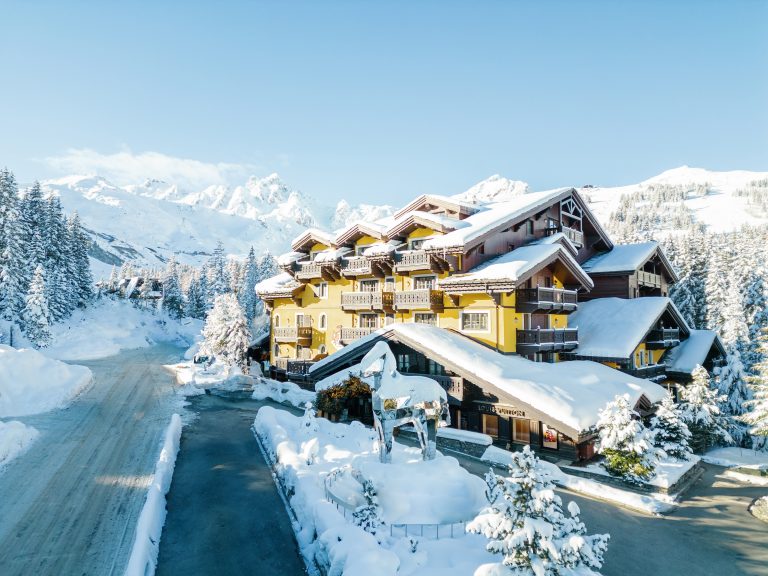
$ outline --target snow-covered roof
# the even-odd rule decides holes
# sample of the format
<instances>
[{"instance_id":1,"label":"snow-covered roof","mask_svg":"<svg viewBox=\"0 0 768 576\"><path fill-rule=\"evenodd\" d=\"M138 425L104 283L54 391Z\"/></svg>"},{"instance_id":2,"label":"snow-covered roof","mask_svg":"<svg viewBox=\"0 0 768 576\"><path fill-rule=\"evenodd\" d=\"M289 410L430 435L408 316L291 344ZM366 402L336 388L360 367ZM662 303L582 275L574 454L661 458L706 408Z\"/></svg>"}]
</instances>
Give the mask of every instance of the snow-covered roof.
<instances>
[{"instance_id":1,"label":"snow-covered roof","mask_svg":"<svg viewBox=\"0 0 768 576\"><path fill-rule=\"evenodd\" d=\"M664 312L668 310L677 320L680 327L687 333L688 328L672 301L665 297L642 297L632 299L610 298L600 298L579 304L578 310L572 313L568 322L569 327L578 327L579 344L573 353L583 357L610 358L622 359L630 357L638 345L657 322Z\"/></svg>"},{"instance_id":2,"label":"snow-covered roof","mask_svg":"<svg viewBox=\"0 0 768 576\"><path fill-rule=\"evenodd\" d=\"M313 261L320 263L327 262L331 262L335 261L351 252L350 248L331 248L316 253Z\"/></svg>"},{"instance_id":3,"label":"snow-covered roof","mask_svg":"<svg viewBox=\"0 0 768 576\"><path fill-rule=\"evenodd\" d=\"M291 274L284 272L263 280L255 285L255 292L260 296L275 295L284 294L289 295L294 290L302 286L295 280Z\"/></svg>"},{"instance_id":4,"label":"snow-covered roof","mask_svg":"<svg viewBox=\"0 0 768 576\"><path fill-rule=\"evenodd\" d=\"M703 365L713 346L718 346L722 351L723 347L716 332L708 330L691 330L688 338L684 340L676 347L668 351L664 359L668 372L683 374L692 374L697 365Z\"/></svg>"},{"instance_id":5,"label":"snow-covered roof","mask_svg":"<svg viewBox=\"0 0 768 576\"><path fill-rule=\"evenodd\" d=\"M292 251L280 255L277 259L277 264L280 266L288 266L301 259L305 258L309 255L304 252Z\"/></svg>"},{"instance_id":6,"label":"snow-covered roof","mask_svg":"<svg viewBox=\"0 0 768 576\"><path fill-rule=\"evenodd\" d=\"M349 226L338 233L335 240L338 245L344 244L355 241L359 237L366 235L378 238L383 236L388 225L378 221L374 222L357 222Z\"/></svg>"},{"instance_id":7,"label":"snow-covered roof","mask_svg":"<svg viewBox=\"0 0 768 576\"><path fill-rule=\"evenodd\" d=\"M354 342L340 351L314 364L310 369L310 373L320 374L323 367L330 367L344 355L367 348L380 338L395 340L423 353L456 373L481 386L495 388L513 401L522 409L529 408L549 416L551 424L562 432L574 438L597 423L598 411L618 394L629 394L631 403L636 404L643 395L653 403L660 401L667 392L662 387L650 381L637 378L595 362L587 361L570 361L551 364L533 362L519 356L501 354L458 333L430 325L404 323L390 325Z\"/></svg>"},{"instance_id":8,"label":"snow-covered roof","mask_svg":"<svg viewBox=\"0 0 768 576\"><path fill-rule=\"evenodd\" d=\"M490 232L533 210L545 207L571 189L566 187L561 189L523 194L508 201L484 205L482 209L462 220L463 226L442 236L434 238L426 242L423 247L429 250L464 248L473 241Z\"/></svg>"},{"instance_id":9,"label":"snow-covered roof","mask_svg":"<svg viewBox=\"0 0 768 576\"><path fill-rule=\"evenodd\" d=\"M403 244L401 241L394 240L387 242L381 242L373 243L363 250L362 254L367 257L382 256L390 254Z\"/></svg>"},{"instance_id":10,"label":"snow-covered roof","mask_svg":"<svg viewBox=\"0 0 768 576\"><path fill-rule=\"evenodd\" d=\"M631 272L636 270L642 266L646 261L650 259L659 247L658 242L652 241L648 242L631 244L615 244L612 250L595 256L583 264L584 269L593 274L619 272Z\"/></svg>"},{"instance_id":11,"label":"snow-covered roof","mask_svg":"<svg viewBox=\"0 0 768 576\"><path fill-rule=\"evenodd\" d=\"M309 243L320 243L329 246L333 246L335 243L335 234L331 233L315 228L309 228L292 240L291 244L292 250L299 251Z\"/></svg>"},{"instance_id":12,"label":"snow-covered roof","mask_svg":"<svg viewBox=\"0 0 768 576\"><path fill-rule=\"evenodd\" d=\"M456 274L440 281L440 286L449 289L464 284L505 282L511 285L515 285L525 280L542 268L552 262L559 259L566 265L585 287L591 289L593 285L592 281L579 265L570 253L559 243L553 244L534 244L521 247L482 264L464 274Z\"/></svg>"},{"instance_id":13,"label":"snow-covered roof","mask_svg":"<svg viewBox=\"0 0 768 576\"><path fill-rule=\"evenodd\" d=\"M570 250L570 252L574 255L578 254L578 250L569 237L562 232L557 232L557 233L537 239L529 243L532 245L543 244L553 244L557 243L561 244Z\"/></svg>"},{"instance_id":14,"label":"snow-covered roof","mask_svg":"<svg viewBox=\"0 0 768 576\"><path fill-rule=\"evenodd\" d=\"M399 218L409 212L415 211L427 205L433 205L456 212L460 212L466 214L470 214L480 209L476 204L457 198L438 195L421 195L399 210L394 214L395 218Z\"/></svg>"},{"instance_id":15,"label":"snow-covered roof","mask_svg":"<svg viewBox=\"0 0 768 576\"><path fill-rule=\"evenodd\" d=\"M441 214L435 214L428 212L415 210L406 213L396 218L386 231L386 236L391 237L400 235L410 228L420 226L428 227L441 232L448 232L467 226L466 220L461 220Z\"/></svg>"}]
</instances>

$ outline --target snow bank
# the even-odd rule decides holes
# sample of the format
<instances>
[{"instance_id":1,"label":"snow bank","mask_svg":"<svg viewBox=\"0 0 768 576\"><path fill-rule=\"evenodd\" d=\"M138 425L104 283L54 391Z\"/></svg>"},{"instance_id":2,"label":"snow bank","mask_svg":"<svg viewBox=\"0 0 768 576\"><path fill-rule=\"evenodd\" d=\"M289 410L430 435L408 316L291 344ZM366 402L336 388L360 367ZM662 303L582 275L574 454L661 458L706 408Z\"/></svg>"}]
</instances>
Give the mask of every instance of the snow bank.
<instances>
[{"instance_id":1,"label":"snow bank","mask_svg":"<svg viewBox=\"0 0 768 576\"><path fill-rule=\"evenodd\" d=\"M48 356L65 360L82 360L102 358L117 354L122 350L146 347L160 341L174 341L189 346L202 329L202 321L187 319L178 321L152 311L139 309L128 301L105 298L87 309L79 309L66 321L52 327L52 344L45 352Z\"/></svg>"},{"instance_id":2,"label":"snow bank","mask_svg":"<svg viewBox=\"0 0 768 576\"><path fill-rule=\"evenodd\" d=\"M387 525L374 536L352 523L348 511L346 516L325 498L325 479L331 471L347 466L360 472L374 483L385 519L412 522L429 520L442 523L451 522L460 516L472 518L485 503L483 481L462 469L454 458L441 456L430 462L422 462L420 450L394 443L391 465L380 464L374 445L374 432L358 422L347 424L332 423L322 418L311 419L308 427L305 419L271 407L263 407L254 421L254 430L274 463L277 478L290 497L289 504L296 517L297 539L302 554L309 565L320 565L327 574L350 576L406 576L416 575L467 576L491 558L485 550L486 538L476 534L460 534L456 537L438 540L392 535Z\"/></svg>"},{"instance_id":3,"label":"snow bank","mask_svg":"<svg viewBox=\"0 0 768 576\"><path fill-rule=\"evenodd\" d=\"M661 514L668 513L676 507L671 497L659 494L645 495L620 489L589 479L568 475L555 465L541 459L540 465L549 471L551 477L555 484L566 489L650 514ZM490 445L482 457L484 461L507 466L511 463L511 452Z\"/></svg>"},{"instance_id":4,"label":"snow bank","mask_svg":"<svg viewBox=\"0 0 768 576\"><path fill-rule=\"evenodd\" d=\"M0 421L0 470L12 460L26 451L37 438L40 433L35 429L17 421L4 422Z\"/></svg>"},{"instance_id":5,"label":"snow bank","mask_svg":"<svg viewBox=\"0 0 768 576\"><path fill-rule=\"evenodd\" d=\"M702 460L707 463L721 466L732 467L751 468L755 469L768 470L768 452L734 447L712 449L702 456Z\"/></svg>"},{"instance_id":6,"label":"snow bank","mask_svg":"<svg viewBox=\"0 0 768 576\"><path fill-rule=\"evenodd\" d=\"M294 383L290 382L281 382L266 378L261 378L254 388L252 399L259 400L270 399L279 403L287 403L296 407L303 408L307 402L314 404L317 395L313 392L302 389Z\"/></svg>"},{"instance_id":7,"label":"snow bank","mask_svg":"<svg viewBox=\"0 0 768 576\"><path fill-rule=\"evenodd\" d=\"M36 414L64 407L86 388L92 382L92 373L87 367L67 364L50 358L33 349L18 349L0 345L0 417L15 417Z\"/></svg>"},{"instance_id":8,"label":"snow bank","mask_svg":"<svg viewBox=\"0 0 768 576\"><path fill-rule=\"evenodd\" d=\"M442 427L437 430L437 436L481 445L490 446L493 441L490 435L466 430L462 430L446 427Z\"/></svg>"},{"instance_id":9,"label":"snow bank","mask_svg":"<svg viewBox=\"0 0 768 576\"><path fill-rule=\"evenodd\" d=\"M691 455L689 459L680 461L672 459L665 459L655 462L655 474L651 479L646 482L648 485L663 488L668 488L674 485L685 474L701 460L700 456ZM580 468L593 474L612 477L601 464L594 463ZM566 465L565 469L572 468Z\"/></svg>"},{"instance_id":10,"label":"snow bank","mask_svg":"<svg viewBox=\"0 0 768 576\"><path fill-rule=\"evenodd\" d=\"M134 543L125 574L127 576L152 576L155 572L161 534L166 516L166 495L170 487L178 451L182 427L181 419L178 414L173 414L169 425L166 431L164 443L157 462L152 483L149 488L144 506L137 523Z\"/></svg>"}]
</instances>

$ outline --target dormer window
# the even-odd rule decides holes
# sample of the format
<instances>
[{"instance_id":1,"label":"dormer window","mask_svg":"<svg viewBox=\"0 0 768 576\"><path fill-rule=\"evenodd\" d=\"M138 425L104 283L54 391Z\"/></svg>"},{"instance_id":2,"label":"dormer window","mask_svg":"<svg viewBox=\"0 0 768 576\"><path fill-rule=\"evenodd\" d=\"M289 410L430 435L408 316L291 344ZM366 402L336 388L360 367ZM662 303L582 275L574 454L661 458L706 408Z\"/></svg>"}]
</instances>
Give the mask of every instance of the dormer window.
<instances>
[{"instance_id":1,"label":"dormer window","mask_svg":"<svg viewBox=\"0 0 768 576\"><path fill-rule=\"evenodd\" d=\"M408 240L408 249L411 250L420 250L427 239L428 238L422 238L418 239Z\"/></svg>"}]
</instances>

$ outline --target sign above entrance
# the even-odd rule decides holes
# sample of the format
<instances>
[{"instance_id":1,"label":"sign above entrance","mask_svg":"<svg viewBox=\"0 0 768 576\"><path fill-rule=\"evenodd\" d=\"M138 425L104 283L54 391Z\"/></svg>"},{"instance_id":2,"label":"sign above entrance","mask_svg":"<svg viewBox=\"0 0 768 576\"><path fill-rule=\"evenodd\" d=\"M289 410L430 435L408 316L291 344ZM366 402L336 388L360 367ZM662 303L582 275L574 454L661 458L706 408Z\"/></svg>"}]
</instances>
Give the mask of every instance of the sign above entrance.
<instances>
[{"instance_id":1,"label":"sign above entrance","mask_svg":"<svg viewBox=\"0 0 768 576\"><path fill-rule=\"evenodd\" d=\"M524 410L511 406L478 402L476 401L478 411L491 414L495 414L503 416L526 418L526 413Z\"/></svg>"}]
</instances>

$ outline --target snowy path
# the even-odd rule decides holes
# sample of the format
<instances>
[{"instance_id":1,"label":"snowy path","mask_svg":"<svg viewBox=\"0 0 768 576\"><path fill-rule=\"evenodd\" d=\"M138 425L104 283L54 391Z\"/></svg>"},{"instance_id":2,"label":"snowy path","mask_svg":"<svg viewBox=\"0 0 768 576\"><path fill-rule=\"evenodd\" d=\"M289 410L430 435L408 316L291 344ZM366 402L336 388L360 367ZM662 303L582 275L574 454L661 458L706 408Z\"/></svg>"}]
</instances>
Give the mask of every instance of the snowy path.
<instances>
[{"instance_id":1,"label":"snowy path","mask_svg":"<svg viewBox=\"0 0 768 576\"><path fill-rule=\"evenodd\" d=\"M177 402L172 391L173 377L162 365L177 360L182 351L172 345L165 344L148 348L123 352L115 357L85 363L94 373L94 386L65 410L21 419L41 431L41 437L31 450L16 460L0 477L0 573L4 576L81 574L106 576L111 574L122 575L131 548L136 521L142 506L169 416Z\"/></svg>"},{"instance_id":2,"label":"snowy path","mask_svg":"<svg viewBox=\"0 0 768 576\"><path fill-rule=\"evenodd\" d=\"M286 509L276 490L269 468L259 452L251 427L259 407L267 404L286 409L269 401L232 401L214 396L191 397L189 409L200 415L184 428L172 484L168 496L168 513L161 539L157 576L201 574L268 574L278 576L297 576L305 574L304 562L299 557L294 536Z\"/></svg>"}]
</instances>

